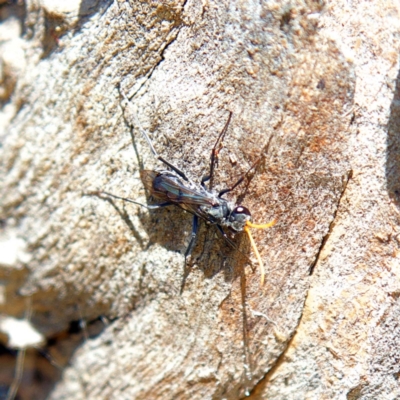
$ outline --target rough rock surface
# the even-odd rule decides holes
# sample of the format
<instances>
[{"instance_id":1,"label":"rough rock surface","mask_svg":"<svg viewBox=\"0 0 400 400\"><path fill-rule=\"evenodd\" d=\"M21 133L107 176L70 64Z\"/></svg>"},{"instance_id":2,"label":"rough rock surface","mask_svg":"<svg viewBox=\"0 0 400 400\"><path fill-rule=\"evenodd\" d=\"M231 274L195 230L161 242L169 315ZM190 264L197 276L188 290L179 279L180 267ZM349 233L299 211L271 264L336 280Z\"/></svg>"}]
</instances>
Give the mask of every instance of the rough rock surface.
<instances>
[{"instance_id":1,"label":"rough rock surface","mask_svg":"<svg viewBox=\"0 0 400 400\"><path fill-rule=\"evenodd\" d=\"M399 255L400 162L399 157L399 55L400 6L395 2L369 2L257 1L69 1L31 1L25 5L0 3L1 28L0 137L0 214L1 340L0 377L2 392L16 389L20 398L83 399L237 399L248 395L255 399L386 399L399 397ZM150 204L139 176L140 169L166 168L154 158L138 129L139 122L149 134L159 154L183 170L196 183L207 173L211 149L231 110L233 116L221 151L214 181L216 190L230 186L258 160L257 168L227 198L250 208L255 223L278 221L272 229L253 232L266 268L266 283L260 288L260 273L254 253L244 235L231 236L238 249L230 248L214 227L202 223L196 246L186 268L183 256L191 230L191 216L176 207L152 211L92 192L102 190ZM39 354L25 344L16 350L11 333L2 328L13 318L26 318L44 337ZM23 361L22 366L13 377L15 358Z\"/></svg>"}]
</instances>

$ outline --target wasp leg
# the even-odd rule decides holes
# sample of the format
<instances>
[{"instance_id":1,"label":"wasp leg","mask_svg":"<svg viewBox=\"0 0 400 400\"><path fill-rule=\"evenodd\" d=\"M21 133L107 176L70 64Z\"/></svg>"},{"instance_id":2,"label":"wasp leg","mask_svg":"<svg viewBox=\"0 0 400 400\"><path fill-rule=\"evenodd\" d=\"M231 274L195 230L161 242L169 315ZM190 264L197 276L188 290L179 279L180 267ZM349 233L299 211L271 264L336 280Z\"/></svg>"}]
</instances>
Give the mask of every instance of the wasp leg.
<instances>
[{"instance_id":1,"label":"wasp leg","mask_svg":"<svg viewBox=\"0 0 400 400\"><path fill-rule=\"evenodd\" d=\"M195 241L197 235L198 229L198 216L194 214L193 219L192 229L191 238L189 244L185 252L185 267L187 258L191 253L194 247Z\"/></svg>"},{"instance_id":2,"label":"wasp leg","mask_svg":"<svg viewBox=\"0 0 400 400\"><path fill-rule=\"evenodd\" d=\"M237 246L236 245L227 235L224 231L222 227L220 225L216 225L219 231L224 238L230 246L236 250L238 250Z\"/></svg>"},{"instance_id":3,"label":"wasp leg","mask_svg":"<svg viewBox=\"0 0 400 400\"><path fill-rule=\"evenodd\" d=\"M145 131L142 127L140 121L137 116L138 115L134 114L135 120L138 126L139 131L140 131L146 140L155 158L162 162L169 167L181 177L188 182L189 180L185 174L185 173L158 154L153 145L151 140ZM131 103L125 94L121 91L120 92L124 99L128 104L132 104Z\"/></svg>"},{"instance_id":4,"label":"wasp leg","mask_svg":"<svg viewBox=\"0 0 400 400\"><path fill-rule=\"evenodd\" d=\"M112 194L104 191L97 191L95 192L87 193L90 195L94 195L100 197L102 196L100 195L104 195L118 199L138 205L151 210L160 208L168 206L174 204L170 202L159 203L161 204L147 205L143 204L131 199L118 196Z\"/></svg>"},{"instance_id":5,"label":"wasp leg","mask_svg":"<svg viewBox=\"0 0 400 400\"><path fill-rule=\"evenodd\" d=\"M198 217L194 214L193 219L191 238L189 244L185 252L184 257L185 257L184 264L184 272L182 281L181 285L180 294L182 294L184 289L185 284L191 268L187 268L187 259L191 253L194 247L195 241L197 235L198 227Z\"/></svg>"},{"instance_id":6,"label":"wasp leg","mask_svg":"<svg viewBox=\"0 0 400 400\"><path fill-rule=\"evenodd\" d=\"M184 269L183 276L180 293L182 294L185 287L186 280L189 274L191 268L187 268L186 262L188 257L189 257L193 250L197 235L197 231L199 227L199 218L197 215L193 215L193 219L192 232L189 244L185 252L185 263L183 267Z\"/></svg>"},{"instance_id":7,"label":"wasp leg","mask_svg":"<svg viewBox=\"0 0 400 400\"><path fill-rule=\"evenodd\" d=\"M249 261L252 269L254 271L250 258L239 249L233 241L229 238L220 225L216 225L219 231L223 237L230 246L237 251Z\"/></svg>"},{"instance_id":8,"label":"wasp leg","mask_svg":"<svg viewBox=\"0 0 400 400\"><path fill-rule=\"evenodd\" d=\"M213 183L213 176L215 167L218 162L218 154L222 147L222 142L225 135L229 126L232 114L232 112L229 112L228 120L227 121L223 129L219 135L213 148L211 153L210 166L210 170L209 174L203 177L201 181L201 185L206 189L205 182L210 181L210 189L212 189Z\"/></svg>"},{"instance_id":9,"label":"wasp leg","mask_svg":"<svg viewBox=\"0 0 400 400\"><path fill-rule=\"evenodd\" d=\"M224 189L222 190L218 193L218 197L220 197L229 192L233 191L236 187L242 183L245 178L249 175L250 171L257 167L261 160L262 160L263 156L261 156L256 162L252 164L252 166L248 169L246 173L241 176L234 185L229 188ZM267 144L266 149L264 153L267 154L272 139L271 135Z\"/></svg>"},{"instance_id":10,"label":"wasp leg","mask_svg":"<svg viewBox=\"0 0 400 400\"><path fill-rule=\"evenodd\" d=\"M261 158L259 158L248 170L245 174L242 175L234 185L229 188L224 189L222 190L218 193L218 197L222 197L225 194L234 190L237 186L241 184L253 168L254 168L258 165L261 160Z\"/></svg>"}]
</instances>

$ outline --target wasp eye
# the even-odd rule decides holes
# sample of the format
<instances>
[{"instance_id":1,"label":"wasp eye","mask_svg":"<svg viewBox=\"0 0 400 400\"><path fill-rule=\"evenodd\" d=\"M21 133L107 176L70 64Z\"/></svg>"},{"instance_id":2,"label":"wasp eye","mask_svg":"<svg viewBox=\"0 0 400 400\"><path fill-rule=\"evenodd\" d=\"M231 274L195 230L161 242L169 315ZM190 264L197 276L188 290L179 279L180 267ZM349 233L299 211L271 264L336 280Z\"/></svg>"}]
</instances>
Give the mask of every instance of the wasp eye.
<instances>
[{"instance_id":1,"label":"wasp eye","mask_svg":"<svg viewBox=\"0 0 400 400\"><path fill-rule=\"evenodd\" d=\"M243 214L247 216L250 216L251 218L251 214L249 210L245 207L241 206L238 206L233 210L233 214Z\"/></svg>"}]
</instances>

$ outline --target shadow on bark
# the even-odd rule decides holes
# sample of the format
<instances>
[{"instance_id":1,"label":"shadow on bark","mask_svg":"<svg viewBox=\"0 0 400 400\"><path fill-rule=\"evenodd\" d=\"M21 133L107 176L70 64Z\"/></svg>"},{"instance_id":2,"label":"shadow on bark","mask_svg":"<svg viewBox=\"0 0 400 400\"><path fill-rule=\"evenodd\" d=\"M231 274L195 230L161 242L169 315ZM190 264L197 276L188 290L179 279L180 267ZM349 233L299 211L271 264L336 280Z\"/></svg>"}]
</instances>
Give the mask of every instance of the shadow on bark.
<instances>
[{"instance_id":1,"label":"shadow on bark","mask_svg":"<svg viewBox=\"0 0 400 400\"><path fill-rule=\"evenodd\" d=\"M23 350L22 364L18 365L21 350L12 350L0 344L0 399L31 400L45 400L49 396L57 382L61 379L64 370L68 365L75 352L86 340L94 338L100 334L106 326L102 318L97 319L86 323L83 320L71 322L68 329L53 336L48 338L45 346L39 349L33 348L28 348ZM9 397L14 388L15 392L13 397Z\"/></svg>"},{"instance_id":2,"label":"shadow on bark","mask_svg":"<svg viewBox=\"0 0 400 400\"><path fill-rule=\"evenodd\" d=\"M66 34L71 28L71 22L68 17L63 16L59 14L52 13L45 10L44 15L44 21L45 33L43 37L43 51L42 58L48 58L52 53L57 51L60 47L63 52L63 47L59 45L62 41L62 36ZM94 15L98 13L103 14L112 3L112 0L82 0L80 4L79 10L77 13L78 18L77 21L72 23L73 27L73 34L79 33L86 22ZM76 19L73 16L71 20Z\"/></svg>"},{"instance_id":3,"label":"shadow on bark","mask_svg":"<svg viewBox=\"0 0 400 400\"><path fill-rule=\"evenodd\" d=\"M387 134L387 147L386 170L387 189L390 197L399 209L400 207L400 72L399 70L396 80L396 85L393 98L390 109L390 113Z\"/></svg>"}]
</instances>

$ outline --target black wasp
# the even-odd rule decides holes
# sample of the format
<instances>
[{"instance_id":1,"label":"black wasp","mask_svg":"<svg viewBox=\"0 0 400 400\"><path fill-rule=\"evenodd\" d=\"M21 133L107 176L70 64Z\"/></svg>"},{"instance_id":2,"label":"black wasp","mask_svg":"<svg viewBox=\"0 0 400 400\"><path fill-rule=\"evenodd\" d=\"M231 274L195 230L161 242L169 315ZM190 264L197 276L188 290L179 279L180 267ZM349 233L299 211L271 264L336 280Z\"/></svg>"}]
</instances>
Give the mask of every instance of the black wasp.
<instances>
[{"instance_id":1,"label":"black wasp","mask_svg":"<svg viewBox=\"0 0 400 400\"><path fill-rule=\"evenodd\" d=\"M225 199L223 195L234 190L258 163L254 163L248 171L232 186L215 193L212 189L213 175L219 152L222 147L222 142L231 120L232 112L230 112L227 122L218 137L211 154L209 174L203 177L199 185L191 181L184 172L166 160L157 153L149 137L142 127L137 119L139 129L148 143L153 154L158 160L168 166L170 170L155 171L151 170L141 170L140 175L145 187L152 197L160 201L162 203L151 205L145 205L128 198L120 197L107 192L97 192L97 194L103 194L151 209L155 209L171 205L175 205L193 214L193 221L191 238L185 254L185 264L187 258L193 250L198 229L199 217L208 223L216 226L225 239L234 247L236 247L226 234L224 228L228 229L233 233L245 231L247 234L260 266L261 280L261 286L264 282L264 267L260 255L250 232L250 228L265 229L271 227L275 224L275 220L265 224L258 225L251 222L251 213L247 208L241 205L237 205ZM206 182L210 182L209 187L206 186ZM129 103L128 99L124 96L125 100Z\"/></svg>"}]
</instances>

